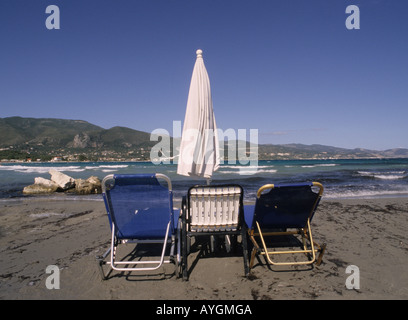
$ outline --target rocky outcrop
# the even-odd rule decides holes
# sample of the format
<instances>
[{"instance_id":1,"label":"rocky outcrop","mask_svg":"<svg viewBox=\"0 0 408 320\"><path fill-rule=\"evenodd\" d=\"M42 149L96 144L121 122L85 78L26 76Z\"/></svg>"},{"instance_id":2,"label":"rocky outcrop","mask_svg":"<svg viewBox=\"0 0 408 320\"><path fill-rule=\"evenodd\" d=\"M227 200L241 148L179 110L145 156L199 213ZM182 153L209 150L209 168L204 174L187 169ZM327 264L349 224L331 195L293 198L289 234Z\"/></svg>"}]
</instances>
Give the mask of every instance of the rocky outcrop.
<instances>
[{"instance_id":1,"label":"rocky outcrop","mask_svg":"<svg viewBox=\"0 0 408 320\"><path fill-rule=\"evenodd\" d=\"M91 144L91 139L89 135L85 133L83 133L75 135L74 139L72 143L72 147L75 148L86 148L90 146Z\"/></svg>"},{"instance_id":2,"label":"rocky outcrop","mask_svg":"<svg viewBox=\"0 0 408 320\"><path fill-rule=\"evenodd\" d=\"M86 133L82 132L75 135L73 141L69 142L66 147L73 148L81 148L79 149L92 148L104 146L102 141L100 141L100 137L96 135L90 136Z\"/></svg>"},{"instance_id":3,"label":"rocky outcrop","mask_svg":"<svg viewBox=\"0 0 408 320\"><path fill-rule=\"evenodd\" d=\"M72 192L81 195L93 194L97 194L101 193L101 182L99 178L95 176L92 176L85 180L83 179L75 179L61 172L52 169L49 172L51 176L51 180L40 177L35 178L34 184L28 186L23 189L23 193L28 195L39 194L48 194L56 192Z\"/></svg>"}]
</instances>

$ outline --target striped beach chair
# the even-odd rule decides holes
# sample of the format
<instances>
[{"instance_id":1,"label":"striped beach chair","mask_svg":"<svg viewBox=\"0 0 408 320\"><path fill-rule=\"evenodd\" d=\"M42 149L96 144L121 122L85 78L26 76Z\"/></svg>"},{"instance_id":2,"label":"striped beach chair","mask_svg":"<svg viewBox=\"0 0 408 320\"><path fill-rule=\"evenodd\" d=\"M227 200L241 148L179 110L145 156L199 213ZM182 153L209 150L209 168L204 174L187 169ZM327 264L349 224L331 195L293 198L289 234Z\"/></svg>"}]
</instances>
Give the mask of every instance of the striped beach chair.
<instances>
[{"instance_id":1,"label":"striped beach chair","mask_svg":"<svg viewBox=\"0 0 408 320\"><path fill-rule=\"evenodd\" d=\"M244 220L243 205L243 190L241 186L237 185L224 185L212 186L206 185L191 187L188 191L187 196L183 197L181 212L181 253L182 251L180 270L184 280L188 280L189 274L187 261L189 252L191 238L208 237L211 239L211 246L214 250L214 243L216 239L224 239L225 243L225 247L229 252L231 243L236 241L237 236L241 236L241 242L244 261L244 271L246 276L249 271L248 267L247 246L247 231Z\"/></svg>"}]
</instances>

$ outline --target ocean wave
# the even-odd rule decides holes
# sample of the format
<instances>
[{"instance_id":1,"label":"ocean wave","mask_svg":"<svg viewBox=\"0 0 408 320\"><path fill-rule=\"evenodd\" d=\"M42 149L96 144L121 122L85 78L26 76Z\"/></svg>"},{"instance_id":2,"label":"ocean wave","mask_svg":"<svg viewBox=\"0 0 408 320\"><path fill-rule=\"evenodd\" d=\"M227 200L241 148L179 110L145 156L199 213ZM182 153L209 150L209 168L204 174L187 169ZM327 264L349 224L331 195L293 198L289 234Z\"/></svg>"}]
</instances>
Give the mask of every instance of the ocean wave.
<instances>
[{"instance_id":1,"label":"ocean wave","mask_svg":"<svg viewBox=\"0 0 408 320\"><path fill-rule=\"evenodd\" d=\"M0 166L0 171L8 171L24 173L48 173L51 169L62 172L83 172L87 170L100 170L104 172L110 172L104 170L109 170L116 171L116 169L121 169L129 167L129 165L125 165L119 164L121 165L111 165L89 166L42 166L20 165L14 165Z\"/></svg>"},{"instance_id":2,"label":"ocean wave","mask_svg":"<svg viewBox=\"0 0 408 320\"><path fill-rule=\"evenodd\" d=\"M258 169L261 167L253 166L243 166L239 167L233 168L237 170L221 170L223 169L217 171L218 173L223 175L234 174L246 175L250 174L267 173L275 173L279 170L275 169ZM263 166L263 168L268 168L271 166Z\"/></svg>"},{"instance_id":3,"label":"ocean wave","mask_svg":"<svg viewBox=\"0 0 408 320\"><path fill-rule=\"evenodd\" d=\"M357 173L361 176L363 176L376 179L385 180L392 180L403 179L407 177L408 177L407 172L405 171L399 171L381 172L361 171L357 171Z\"/></svg>"},{"instance_id":4,"label":"ocean wave","mask_svg":"<svg viewBox=\"0 0 408 320\"><path fill-rule=\"evenodd\" d=\"M241 175L251 175L263 173L276 173L277 171L276 169L264 170L257 170L253 169L255 170L240 170L238 173Z\"/></svg>"},{"instance_id":5,"label":"ocean wave","mask_svg":"<svg viewBox=\"0 0 408 320\"><path fill-rule=\"evenodd\" d=\"M81 172L86 170L85 168L78 166L63 166L59 167L51 166L31 166L17 165L15 166L0 166L0 170L9 171L11 171L23 173L47 173L52 169L63 172Z\"/></svg>"},{"instance_id":6,"label":"ocean wave","mask_svg":"<svg viewBox=\"0 0 408 320\"><path fill-rule=\"evenodd\" d=\"M128 168L130 166L128 165L97 165L95 166L87 166L83 169L88 170L98 171L107 172L114 172L120 169Z\"/></svg>"},{"instance_id":7,"label":"ocean wave","mask_svg":"<svg viewBox=\"0 0 408 320\"><path fill-rule=\"evenodd\" d=\"M101 165L97 167L101 168L126 168L130 166L128 165Z\"/></svg>"},{"instance_id":8,"label":"ocean wave","mask_svg":"<svg viewBox=\"0 0 408 320\"><path fill-rule=\"evenodd\" d=\"M371 198L386 197L399 196L404 196L408 195L408 189L406 190L378 190L374 191L372 190L368 190L350 191L352 190L336 191L332 192L328 191L322 196L326 199L348 199Z\"/></svg>"},{"instance_id":9,"label":"ocean wave","mask_svg":"<svg viewBox=\"0 0 408 320\"><path fill-rule=\"evenodd\" d=\"M275 166L273 165L266 165L262 166L258 165L251 166L235 165L222 165L221 164L220 169L228 168L226 169L233 169L250 168L270 168Z\"/></svg>"},{"instance_id":10,"label":"ocean wave","mask_svg":"<svg viewBox=\"0 0 408 320\"><path fill-rule=\"evenodd\" d=\"M259 161L258 165L251 163L244 165L237 163L236 165L225 163L213 174L212 184L240 183L244 188L246 198L251 193L256 192L261 185L268 183L295 183L305 181L319 181L324 185L325 189L324 197L329 198L383 197L392 196L408 196L408 160L399 160L395 163L388 161L384 163L378 163L378 160L366 160L357 162L353 160L348 161L344 160L337 163L310 161L276 161L269 163L265 161ZM158 172L168 175L172 180L174 193L179 197L185 194L191 185L203 183L202 179L181 176L176 174L177 165L163 165L157 166L147 163L97 162L75 163L64 163L10 163L0 165L0 174L2 178L0 185L0 199L12 199L16 197L22 197L22 191L25 186L32 184L34 176L48 176L49 169L53 169L63 172L76 178L85 178L94 175L102 179L105 175L117 173L147 173ZM71 200L76 199L71 197L62 197ZM79 199L85 199L82 195Z\"/></svg>"},{"instance_id":11,"label":"ocean wave","mask_svg":"<svg viewBox=\"0 0 408 320\"><path fill-rule=\"evenodd\" d=\"M406 176L389 175L374 175L373 177L377 179L389 180L393 180L405 178Z\"/></svg>"},{"instance_id":12,"label":"ocean wave","mask_svg":"<svg viewBox=\"0 0 408 320\"><path fill-rule=\"evenodd\" d=\"M305 168L323 167L331 167L338 166L338 164L314 164L312 165L303 165L300 167Z\"/></svg>"}]
</instances>

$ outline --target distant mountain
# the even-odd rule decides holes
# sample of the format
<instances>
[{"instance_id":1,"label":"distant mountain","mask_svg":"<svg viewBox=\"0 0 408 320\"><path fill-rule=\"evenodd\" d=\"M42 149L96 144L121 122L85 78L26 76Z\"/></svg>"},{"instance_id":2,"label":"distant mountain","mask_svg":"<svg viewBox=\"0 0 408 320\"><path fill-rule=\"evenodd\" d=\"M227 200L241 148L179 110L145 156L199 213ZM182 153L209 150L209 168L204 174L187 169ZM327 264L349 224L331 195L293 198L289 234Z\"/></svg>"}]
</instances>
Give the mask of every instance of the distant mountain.
<instances>
[{"instance_id":1,"label":"distant mountain","mask_svg":"<svg viewBox=\"0 0 408 320\"><path fill-rule=\"evenodd\" d=\"M11 117L9 118L0 118L0 146L5 146L27 144L39 145L42 144L52 146L61 147L71 141L76 134L83 132L89 133L96 132L103 130L102 128L84 121L80 120L48 119L23 118L19 117Z\"/></svg>"},{"instance_id":2,"label":"distant mountain","mask_svg":"<svg viewBox=\"0 0 408 320\"><path fill-rule=\"evenodd\" d=\"M46 160L56 156L61 157L66 160L76 160L80 159L97 160L150 160L150 150L158 141L149 141L152 134L124 127L116 127L105 129L82 120L66 120L62 119L9 117L10 118L0 118L0 160L16 158L21 159L33 158ZM347 149L315 144L313 145L294 144L276 145L267 144L258 146L258 159L292 159L367 158L408 158L408 149L399 148L381 151L362 149Z\"/></svg>"},{"instance_id":3,"label":"distant mountain","mask_svg":"<svg viewBox=\"0 0 408 320\"><path fill-rule=\"evenodd\" d=\"M90 159L89 154L93 154L95 158L100 159L103 155L113 160L121 158L124 155L131 158L141 150L145 151L149 149L158 142L150 142L150 134L145 132L135 130L124 127L115 127L107 129L94 125L82 120L67 120L63 119L10 117L8 118L0 118L0 147L4 153L11 150L20 152L37 156L46 154L50 156L64 156L81 154L86 156L85 158Z\"/></svg>"},{"instance_id":4,"label":"distant mountain","mask_svg":"<svg viewBox=\"0 0 408 320\"><path fill-rule=\"evenodd\" d=\"M124 127L114 127L110 129L105 129L82 120L48 119L25 118L17 117L12 117L8 118L0 118L0 146L5 146L25 144L32 145L46 145L60 148L65 147L82 148L107 146L114 147L122 145L126 147L135 146L143 144L150 140L150 134L145 132L134 130Z\"/></svg>"},{"instance_id":5,"label":"distant mountain","mask_svg":"<svg viewBox=\"0 0 408 320\"><path fill-rule=\"evenodd\" d=\"M316 144L311 145L295 144L286 144L284 145L259 145L258 148L259 158L266 159L350 159L373 158L408 158L408 149L399 148L382 151L364 149L360 148L352 149L348 149L322 145Z\"/></svg>"}]
</instances>

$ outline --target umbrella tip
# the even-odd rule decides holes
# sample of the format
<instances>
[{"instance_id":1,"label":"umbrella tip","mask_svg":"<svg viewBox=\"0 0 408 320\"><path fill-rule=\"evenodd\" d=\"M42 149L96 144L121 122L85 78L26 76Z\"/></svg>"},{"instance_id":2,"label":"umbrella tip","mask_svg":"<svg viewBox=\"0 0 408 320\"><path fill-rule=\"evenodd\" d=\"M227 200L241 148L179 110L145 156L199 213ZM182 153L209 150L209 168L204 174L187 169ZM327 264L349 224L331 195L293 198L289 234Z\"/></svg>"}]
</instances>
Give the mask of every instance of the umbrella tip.
<instances>
[{"instance_id":1,"label":"umbrella tip","mask_svg":"<svg viewBox=\"0 0 408 320\"><path fill-rule=\"evenodd\" d=\"M203 51L200 49L199 48L196 52L197 56L197 58L199 57L203 57L202 56Z\"/></svg>"}]
</instances>

